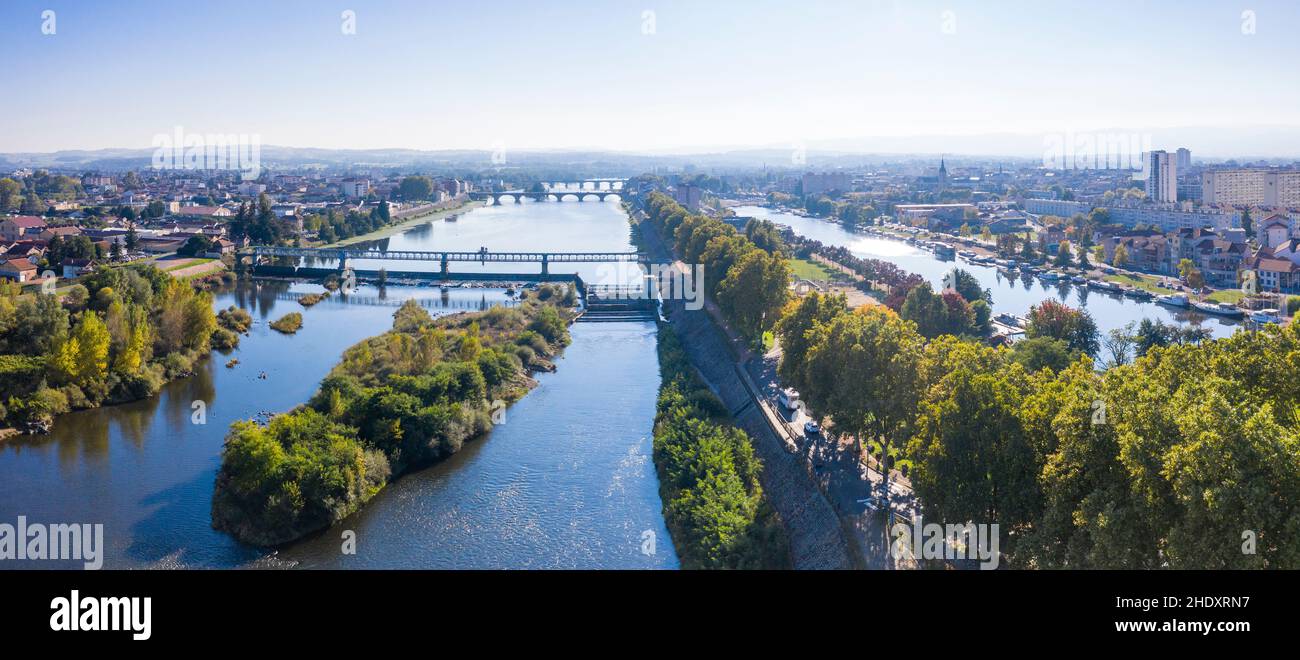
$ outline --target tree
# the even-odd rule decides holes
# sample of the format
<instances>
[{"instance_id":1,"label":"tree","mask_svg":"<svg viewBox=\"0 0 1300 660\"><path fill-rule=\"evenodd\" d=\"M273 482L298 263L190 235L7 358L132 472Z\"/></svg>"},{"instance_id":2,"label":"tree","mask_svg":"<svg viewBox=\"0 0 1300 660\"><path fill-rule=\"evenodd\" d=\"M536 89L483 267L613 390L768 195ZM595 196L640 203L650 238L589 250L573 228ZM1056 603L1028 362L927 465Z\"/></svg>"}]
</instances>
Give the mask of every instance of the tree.
<instances>
[{"instance_id":1,"label":"tree","mask_svg":"<svg viewBox=\"0 0 1300 660\"><path fill-rule=\"evenodd\" d=\"M1085 310L1076 310L1053 299L1048 299L1037 305L1032 306L1027 316L1028 324L1026 331L1026 338L1043 337L1051 337L1065 342L1070 350L1084 353L1091 356L1096 356L1099 350L1099 332L1095 323L1090 314Z\"/></svg>"},{"instance_id":2,"label":"tree","mask_svg":"<svg viewBox=\"0 0 1300 660\"><path fill-rule=\"evenodd\" d=\"M1124 268L1129 262L1129 257L1127 248L1122 244L1117 244L1114 249L1111 264L1116 268Z\"/></svg>"},{"instance_id":3,"label":"tree","mask_svg":"<svg viewBox=\"0 0 1300 660\"><path fill-rule=\"evenodd\" d=\"M932 338L947 334L955 335L974 334L976 325L975 315L969 304L957 292L950 290L936 295L928 282L924 282L909 291L898 313L902 318L914 322L919 333L928 338Z\"/></svg>"},{"instance_id":4,"label":"tree","mask_svg":"<svg viewBox=\"0 0 1300 660\"><path fill-rule=\"evenodd\" d=\"M816 328L808 355L803 397L815 409L834 418L837 428L859 439L859 449L863 433L881 441L887 446L900 446L915 415L916 406L923 385L919 368L924 352L924 340L913 324L878 306L869 306L838 316L830 323Z\"/></svg>"},{"instance_id":5,"label":"tree","mask_svg":"<svg viewBox=\"0 0 1300 660\"><path fill-rule=\"evenodd\" d=\"M1128 363L1132 355L1132 350L1137 341L1134 332L1135 323L1131 322L1124 327L1112 329L1103 341L1110 357L1107 362L1108 367L1120 366Z\"/></svg>"},{"instance_id":6,"label":"tree","mask_svg":"<svg viewBox=\"0 0 1300 660\"><path fill-rule=\"evenodd\" d=\"M1249 209L1245 209L1242 214L1241 221L1241 226L1245 231L1247 237L1251 237L1253 234L1253 221Z\"/></svg>"},{"instance_id":7,"label":"tree","mask_svg":"<svg viewBox=\"0 0 1300 660\"><path fill-rule=\"evenodd\" d=\"M954 290L958 293L968 302L973 303L979 299L992 304L991 292L987 289L981 288L979 280L972 274L964 269L955 268L945 276L944 281L945 288Z\"/></svg>"},{"instance_id":8,"label":"tree","mask_svg":"<svg viewBox=\"0 0 1300 660\"><path fill-rule=\"evenodd\" d=\"M407 176L400 181L398 192L404 200L408 200L412 201L429 199L433 191L433 184L431 178L424 176Z\"/></svg>"},{"instance_id":9,"label":"tree","mask_svg":"<svg viewBox=\"0 0 1300 660\"><path fill-rule=\"evenodd\" d=\"M1064 240L1059 243L1058 247L1057 254L1054 260L1054 265L1059 268L1063 268L1071 266L1073 262L1070 243Z\"/></svg>"},{"instance_id":10,"label":"tree","mask_svg":"<svg viewBox=\"0 0 1300 660\"><path fill-rule=\"evenodd\" d=\"M779 318L780 311L788 298L788 284L790 280L790 266L782 256L755 249L746 253L729 269L726 276L718 286L717 295L719 306L740 333L754 342L761 341L763 332L773 326Z\"/></svg>"},{"instance_id":11,"label":"tree","mask_svg":"<svg viewBox=\"0 0 1300 660\"><path fill-rule=\"evenodd\" d=\"M1012 359L1030 372L1046 369L1056 372L1066 368L1074 361L1074 355L1066 342L1052 337L1042 336L1025 339L1014 344L1012 351Z\"/></svg>"},{"instance_id":12,"label":"tree","mask_svg":"<svg viewBox=\"0 0 1300 660\"><path fill-rule=\"evenodd\" d=\"M204 235L196 235L190 237L177 251L178 254L191 257L207 253L212 249L212 243L211 239Z\"/></svg>"},{"instance_id":13,"label":"tree","mask_svg":"<svg viewBox=\"0 0 1300 660\"><path fill-rule=\"evenodd\" d=\"M814 292L788 304L784 314L775 327L775 332L781 347L781 357L778 367L778 372L784 380L800 390L804 389L806 363L814 332L818 326L829 323L838 316L848 312L846 298L842 295L824 295Z\"/></svg>"},{"instance_id":14,"label":"tree","mask_svg":"<svg viewBox=\"0 0 1300 660\"><path fill-rule=\"evenodd\" d=\"M1005 529L1017 529L1033 519L1040 505L1041 497L1036 479L1039 468L1033 449L1028 443L1018 414L1029 385L1020 365L1004 365L990 371L967 364L953 365L952 370L929 389L916 422L916 432L908 444L908 454L917 464L910 477L927 519L955 522L997 523Z\"/></svg>"},{"instance_id":15,"label":"tree","mask_svg":"<svg viewBox=\"0 0 1300 660\"><path fill-rule=\"evenodd\" d=\"M88 394L96 384L101 386L107 375L110 340L108 330L98 314L92 311L84 312L73 333L73 339L77 344L79 349L76 376L76 383Z\"/></svg>"},{"instance_id":16,"label":"tree","mask_svg":"<svg viewBox=\"0 0 1300 660\"><path fill-rule=\"evenodd\" d=\"M11 178L0 178L0 211L8 211L13 210L20 206L22 202L22 186L16 181Z\"/></svg>"}]
</instances>

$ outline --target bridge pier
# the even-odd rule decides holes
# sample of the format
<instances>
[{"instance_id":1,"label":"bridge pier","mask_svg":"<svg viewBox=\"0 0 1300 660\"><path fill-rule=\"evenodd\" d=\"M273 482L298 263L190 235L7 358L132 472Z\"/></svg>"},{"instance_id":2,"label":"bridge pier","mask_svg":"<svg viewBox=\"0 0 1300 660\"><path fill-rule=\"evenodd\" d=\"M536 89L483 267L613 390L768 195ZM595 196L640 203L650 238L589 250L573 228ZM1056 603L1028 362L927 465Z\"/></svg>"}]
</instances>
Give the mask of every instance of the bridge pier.
<instances>
[{"instance_id":1,"label":"bridge pier","mask_svg":"<svg viewBox=\"0 0 1300 660\"><path fill-rule=\"evenodd\" d=\"M501 206L500 195L495 195L495 194L491 197L493 197L493 206Z\"/></svg>"},{"instance_id":2,"label":"bridge pier","mask_svg":"<svg viewBox=\"0 0 1300 660\"><path fill-rule=\"evenodd\" d=\"M446 253L442 253L440 261L440 270L441 274L445 277L449 274L449 263L448 258Z\"/></svg>"},{"instance_id":3,"label":"bridge pier","mask_svg":"<svg viewBox=\"0 0 1300 660\"><path fill-rule=\"evenodd\" d=\"M549 275L549 255L543 253L541 263L541 273L543 277Z\"/></svg>"}]
</instances>

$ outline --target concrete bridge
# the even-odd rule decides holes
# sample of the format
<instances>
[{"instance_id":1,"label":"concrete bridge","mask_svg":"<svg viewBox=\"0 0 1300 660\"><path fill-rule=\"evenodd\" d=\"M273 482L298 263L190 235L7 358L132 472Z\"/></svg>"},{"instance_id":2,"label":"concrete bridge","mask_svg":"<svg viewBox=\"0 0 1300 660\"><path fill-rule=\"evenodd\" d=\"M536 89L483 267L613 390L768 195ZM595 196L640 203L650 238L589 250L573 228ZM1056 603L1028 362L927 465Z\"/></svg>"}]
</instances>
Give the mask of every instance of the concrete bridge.
<instances>
[{"instance_id":1,"label":"concrete bridge","mask_svg":"<svg viewBox=\"0 0 1300 660\"><path fill-rule=\"evenodd\" d=\"M541 275L548 275L550 263L642 263L645 256L638 252L494 252L483 249L479 251L435 251L383 250L361 247L307 248L269 246L251 246L240 251L240 257L251 256L255 267L261 259L274 258L304 258L338 262L338 271L347 270L351 259L405 261L421 261L440 262L442 275L449 274L449 262L489 263L523 263L532 262L541 264Z\"/></svg>"},{"instance_id":2,"label":"concrete bridge","mask_svg":"<svg viewBox=\"0 0 1300 660\"><path fill-rule=\"evenodd\" d=\"M538 202L548 201L553 198L557 202L563 201L567 197L572 197L581 202L592 196L603 202L610 196L621 198L625 181L621 179L596 179L576 182L557 182L543 183L545 190L539 191L533 190L486 191L470 192L471 199L482 200L492 199L493 205L500 205L502 197L509 197L516 203L521 203L525 197Z\"/></svg>"},{"instance_id":3,"label":"concrete bridge","mask_svg":"<svg viewBox=\"0 0 1300 660\"><path fill-rule=\"evenodd\" d=\"M469 193L471 199L480 200L492 199L494 205L500 205L502 197L511 197L517 205L526 197L536 202L548 201L553 198L558 202L563 201L565 197L572 197L580 202L593 196L602 202L608 197L612 196L621 198L622 189L614 190L575 190L560 189L541 192L517 190L511 191L487 192L473 192Z\"/></svg>"}]
</instances>

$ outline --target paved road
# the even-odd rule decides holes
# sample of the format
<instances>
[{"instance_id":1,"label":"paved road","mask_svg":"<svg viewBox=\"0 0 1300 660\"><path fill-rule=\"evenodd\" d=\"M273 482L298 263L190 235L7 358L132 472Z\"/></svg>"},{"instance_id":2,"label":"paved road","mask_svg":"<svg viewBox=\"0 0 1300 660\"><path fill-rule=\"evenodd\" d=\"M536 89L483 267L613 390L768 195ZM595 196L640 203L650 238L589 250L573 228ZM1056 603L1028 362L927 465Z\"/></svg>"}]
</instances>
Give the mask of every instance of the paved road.
<instances>
[{"instance_id":1,"label":"paved road","mask_svg":"<svg viewBox=\"0 0 1300 660\"><path fill-rule=\"evenodd\" d=\"M847 528L852 530L863 564L869 569L907 568L911 565L896 565L889 556L884 510L868 505L867 500L877 501L884 488L884 475L859 461L855 444L851 439L838 437L828 432L811 436L803 433L803 423L811 418L802 410L787 410L776 401L781 388L776 373L776 367L780 354L779 344L760 359L750 360L747 366L750 376L796 434L795 441L804 460L808 462L816 480ZM915 496L907 485L890 477L890 503L895 513L910 520L918 511Z\"/></svg>"}]
</instances>

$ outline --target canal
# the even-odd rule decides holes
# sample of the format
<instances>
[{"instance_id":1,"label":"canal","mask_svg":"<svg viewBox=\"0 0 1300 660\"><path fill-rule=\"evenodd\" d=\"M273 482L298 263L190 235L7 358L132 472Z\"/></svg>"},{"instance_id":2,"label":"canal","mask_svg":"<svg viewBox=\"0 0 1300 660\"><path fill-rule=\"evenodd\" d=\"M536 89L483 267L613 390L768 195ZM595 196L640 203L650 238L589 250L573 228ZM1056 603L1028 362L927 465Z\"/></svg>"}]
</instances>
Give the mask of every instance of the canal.
<instances>
[{"instance_id":1,"label":"canal","mask_svg":"<svg viewBox=\"0 0 1300 660\"><path fill-rule=\"evenodd\" d=\"M957 266L973 274L992 295L994 312L1023 315L1033 306L1048 298L1054 298L1065 304L1089 310L1102 334L1145 318L1183 325L1193 325L1208 329L1214 337L1229 336L1240 326L1238 322L1101 292L1065 281L1049 283L1036 278L1008 277L993 267L937 258L929 251L912 246L902 241L850 232L835 222L801 216L757 206L740 206L733 209L738 216L764 219L789 226L795 233L828 245L845 247L857 257L881 259L924 277L937 288L941 287L944 275Z\"/></svg>"},{"instance_id":2,"label":"canal","mask_svg":"<svg viewBox=\"0 0 1300 660\"><path fill-rule=\"evenodd\" d=\"M575 324L572 343L557 362L558 372L537 375L538 387L506 411L504 422L445 462L397 479L360 511L326 531L275 552L243 545L210 528L211 495L225 433L232 422L286 411L308 399L348 345L388 330L392 314L404 299L415 298L434 315L481 309L510 300L501 289L367 286L304 309L296 301L301 294L321 291L320 285L261 280L218 292L215 307L240 306L253 314L255 325L236 351L201 362L193 376L173 382L151 399L61 416L50 435L17 437L0 443L0 522L15 524L20 515L30 523L103 523L106 568L308 567L421 568L675 568L679 565L663 521L650 440L659 379L654 326L649 323ZM433 220L379 243L421 250L521 249L559 251L631 251L628 221L618 205L612 202L507 205L472 209L452 221ZM266 324L291 310L303 312L304 328L290 337L272 331ZM5 561L3 568L70 568L81 563ZM343 532L355 532L355 554L344 554Z\"/></svg>"}]
</instances>

